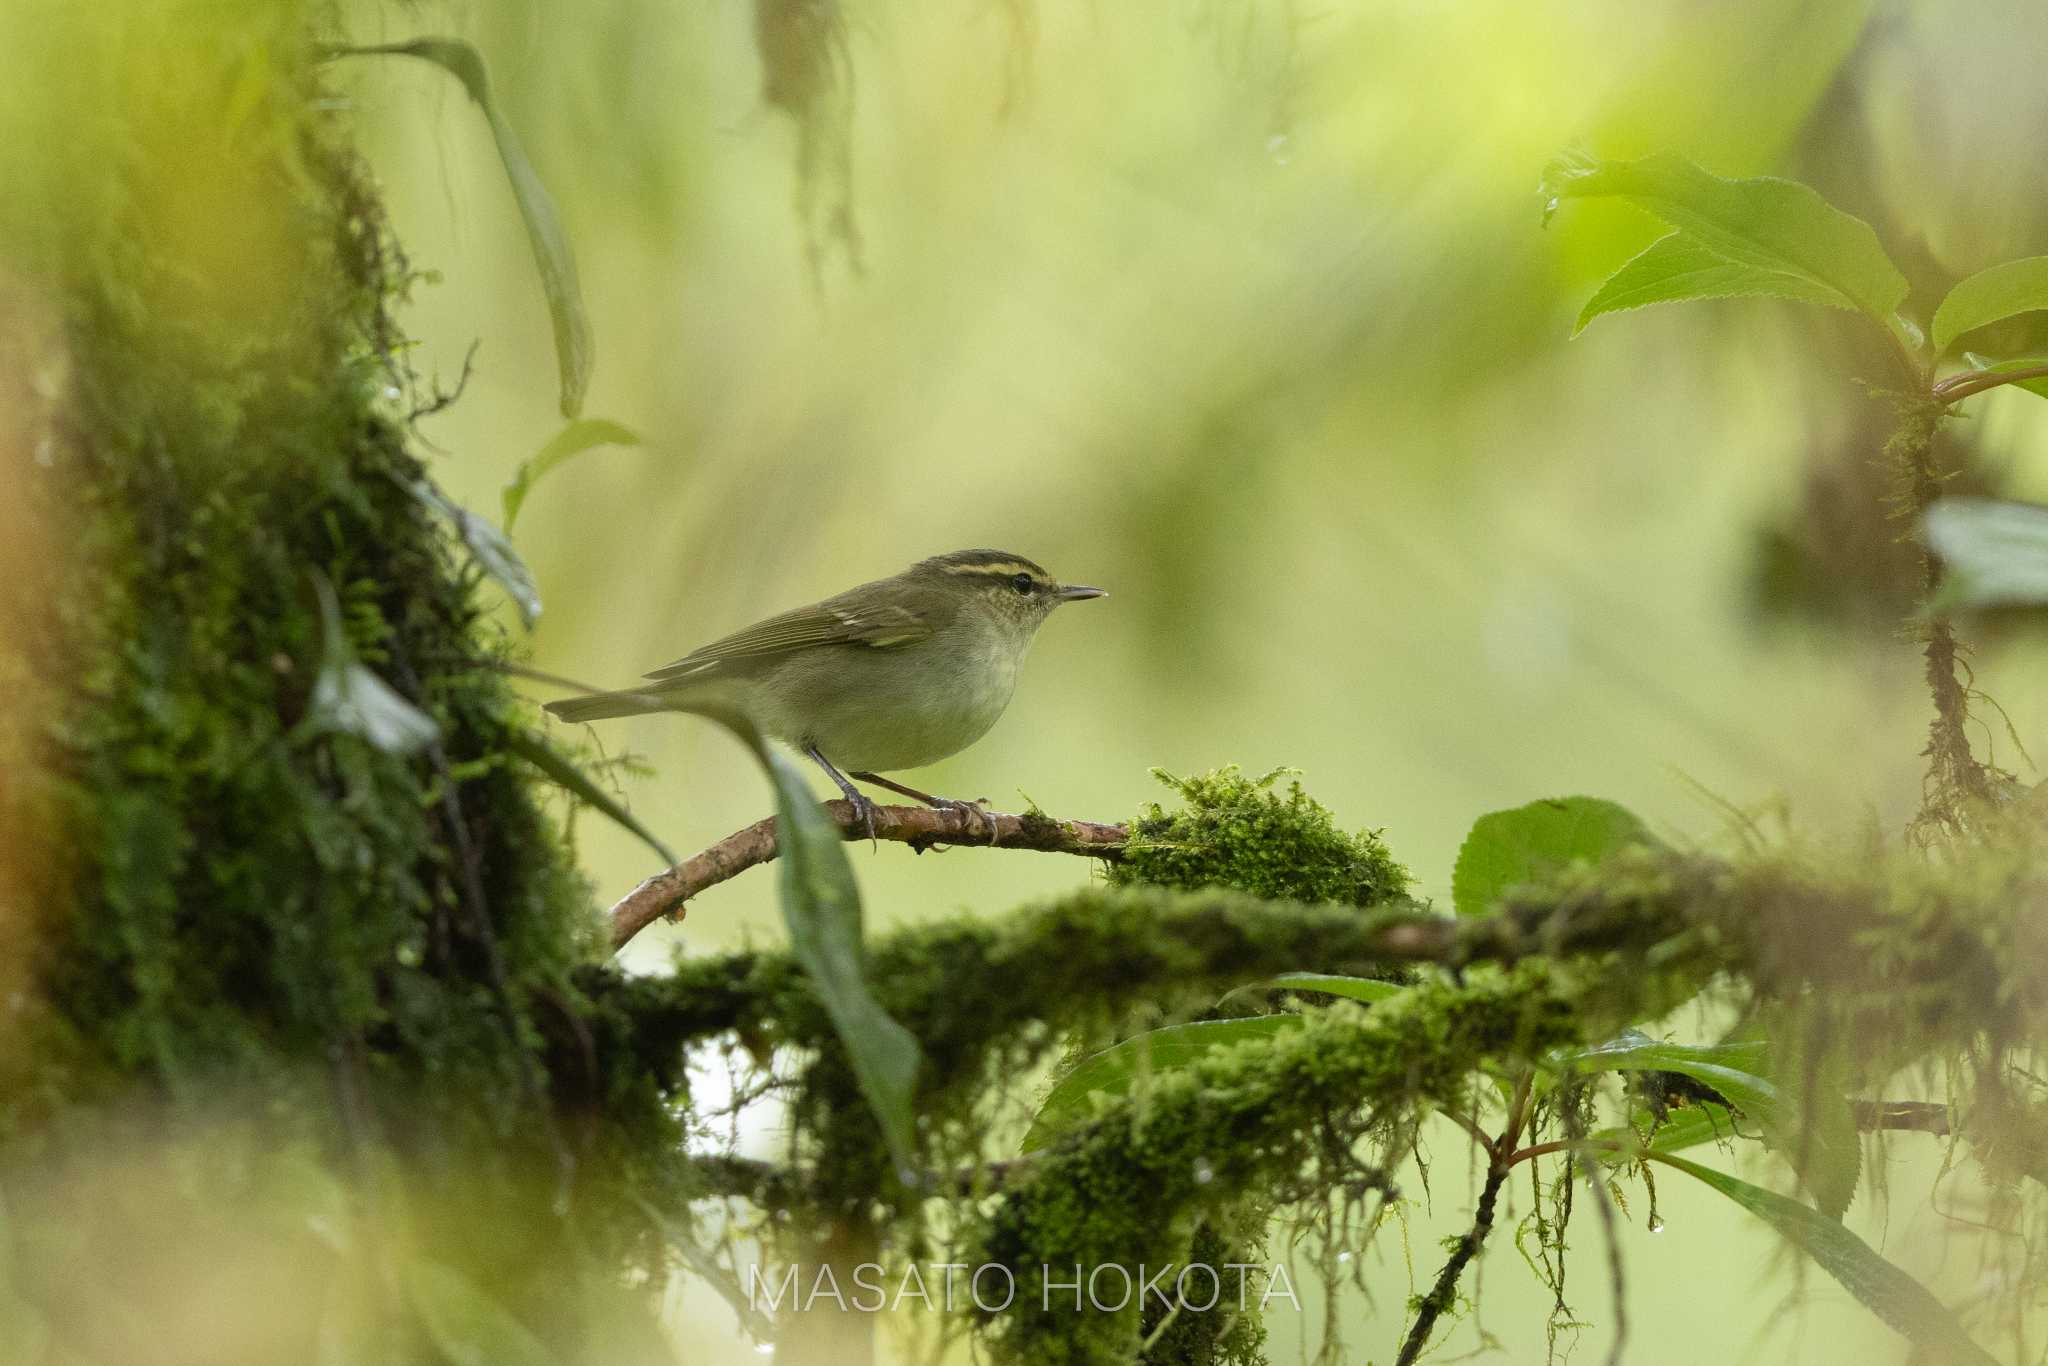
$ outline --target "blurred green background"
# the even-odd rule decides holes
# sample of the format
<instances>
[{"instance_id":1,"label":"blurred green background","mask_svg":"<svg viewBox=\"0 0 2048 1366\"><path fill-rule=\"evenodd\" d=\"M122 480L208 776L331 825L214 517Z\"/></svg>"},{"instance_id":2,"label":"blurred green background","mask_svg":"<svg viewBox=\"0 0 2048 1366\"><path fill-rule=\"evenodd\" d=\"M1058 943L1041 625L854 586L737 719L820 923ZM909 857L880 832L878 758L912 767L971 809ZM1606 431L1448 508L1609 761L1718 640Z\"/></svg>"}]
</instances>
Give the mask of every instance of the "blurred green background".
<instances>
[{"instance_id":1,"label":"blurred green background","mask_svg":"<svg viewBox=\"0 0 2048 1366\"><path fill-rule=\"evenodd\" d=\"M587 413L626 423L646 444L588 453L536 487L516 534L548 604L531 642L537 667L616 687L733 627L953 547L997 545L1113 594L1048 626L1010 712L988 739L914 781L939 791L1111 821L1156 793L1146 770L1292 766L1350 824L1382 828L1427 895L1443 897L1459 839L1480 812L1577 791L1623 801L1677 842L1725 843L1734 806L1823 838L1901 824L1916 806L1927 705L1901 619L1914 602L1878 459L1889 412L1853 380L1884 373L1847 321L1756 300L1646 311L1569 334L1584 296L1657 229L1626 208L1572 205L1544 230L1536 176L1557 151L1679 152L1722 174L1793 174L1875 224L1927 308L1947 282L2002 258L2048 251L2048 212L2033 154L2048 131L2048 18L2036 4L1426 0L986 0L968 5L600 2L356 8L359 42L452 31L476 42L576 245L599 353ZM395 59L338 72L413 265L429 272L405 317L423 370L451 382L481 340L463 401L422 423L450 492L479 511L559 425L548 318L487 128L444 72ZM1709 1195L1666 1189L1664 1237L1624 1223L1636 1360L1901 1358L1903 1343L1817 1274L1803 1316L1771 1318L1796 1280L1768 1233ZM700 847L768 810L759 774L727 736L692 718L651 716L598 729L652 769L621 784L635 811L679 849ZM854 849L873 926L1008 908L1089 875L1062 858ZM1936 1143L1897 1136L1890 1211L1861 1203L1851 1223L1952 1301L1979 1292L1977 1249L1947 1235L1980 1196L1947 1181L1929 1209ZM2010 389L1980 403L1950 456L1971 486L2048 493L2048 405ZM780 935L771 878L723 885L631 951L636 966ZM2045 734L2039 646L2019 625L1975 626L1977 678L2029 743ZM1520 1361L1542 1350L1544 1300L1503 1239L1488 1262L1482 1323ZM582 856L605 901L656 869L644 847L599 819L583 820ZM1354 1354L1387 1346L1409 1287L1395 1236L1368 1267L1381 1313L1348 1307ZM1586 1352L1602 1352L1612 1318L1597 1220L1575 1238ZM822 65L805 69L759 35L799 10L837 24ZM721 1306L684 1297L694 1360L749 1359ZM1470 1205L1449 1143L1434 1186L1444 1228ZM1438 1223L1419 1210L1409 1240L1421 1276L1433 1270ZM2034 777L2001 725L1979 734L1999 762Z\"/></svg>"}]
</instances>

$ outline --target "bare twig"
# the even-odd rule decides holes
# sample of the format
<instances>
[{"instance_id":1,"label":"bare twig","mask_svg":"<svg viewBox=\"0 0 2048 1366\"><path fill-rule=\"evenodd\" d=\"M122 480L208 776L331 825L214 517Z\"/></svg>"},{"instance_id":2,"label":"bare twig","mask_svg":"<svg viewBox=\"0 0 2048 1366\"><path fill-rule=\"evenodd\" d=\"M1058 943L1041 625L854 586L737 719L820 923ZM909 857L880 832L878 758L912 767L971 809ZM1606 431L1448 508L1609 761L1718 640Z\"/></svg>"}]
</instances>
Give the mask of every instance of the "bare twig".
<instances>
[{"instance_id":1,"label":"bare twig","mask_svg":"<svg viewBox=\"0 0 2048 1366\"><path fill-rule=\"evenodd\" d=\"M959 807L945 809L905 806L874 806L873 838L905 843L919 852L937 846L986 847L1064 853L1116 861L1128 837L1127 826L1055 819L1036 812L1019 815ZM778 855L776 818L768 817L725 838L673 868L645 880L612 907L610 917L613 948L618 950L649 924L666 915L680 916L688 899ZM848 840L867 839L868 832L860 816L844 799L824 803L824 809Z\"/></svg>"}]
</instances>

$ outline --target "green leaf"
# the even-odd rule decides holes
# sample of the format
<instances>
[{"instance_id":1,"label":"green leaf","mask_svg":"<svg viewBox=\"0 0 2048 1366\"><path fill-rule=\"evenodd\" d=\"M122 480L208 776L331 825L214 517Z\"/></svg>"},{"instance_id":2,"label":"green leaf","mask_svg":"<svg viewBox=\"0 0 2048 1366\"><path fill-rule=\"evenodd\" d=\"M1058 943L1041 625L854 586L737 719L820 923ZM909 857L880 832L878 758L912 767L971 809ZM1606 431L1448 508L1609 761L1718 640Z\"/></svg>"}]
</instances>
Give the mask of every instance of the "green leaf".
<instances>
[{"instance_id":1,"label":"green leaf","mask_svg":"<svg viewBox=\"0 0 2048 1366\"><path fill-rule=\"evenodd\" d=\"M507 742L510 750L538 769L551 780L643 841L671 868L681 862L673 852L620 802L604 790L564 755L540 738L527 732L515 732Z\"/></svg>"},{"instance_id":2,"label":"green leaf","mask_svg":"<svg viewBox=\"0 0 2048 1366\"><path fill-rule=\"evenodd\" d=\"M2007 373L2025 370L2034 370L2048 364L2048 357L2037 356L2013 358L1994 361L1977 353L1965 352L1963 359L1973 370L1984 373ZM2021 389L2048 399L2048 378L2037 378L2015 381L2003 387Z\"/></svg>"},{"instance_id":3,"label":"green leaf","mask_svg":"<svg viewBox=\"0 0 2048 1366\"><path fill-rule=\"evenodd\" d=\"M2048 508L1987 499L1943 498L1927 510L1922 523L1927 542L1947 565L1948 572L1932 606L1937 610L2006 605L2032 605L2048 602Z\"/></svg>"},{"instance_id":4,"label":"green leaf","mask_svg":"<svg viewBox=\"0 0 2048 1366\"><path fill-rule=\"evenodd\" d=\"M1837 209L1805 184L1775 178L1723 179L1677 156L1663 154L1629 162L1565 157L1547 167L1542 181L1550 209L1562 197L1623 197L1690 236L1704 251L1754 271L1792 277L1812 292L1795 296L1861 310L1889 329L1909 287L1868 224Z\"/></svg>"},{"instance_id":5,"label":"green leaf","mask_svg":"<svg viewBox=\"0 0 2048 1366\"><path fill-rule=\"evenodd\" d=\"M1369 1004L1389 998L1406 989L1402 984L1372 978L1304 972L1291 972L1232 988L1217 1000L1219 1004L1243 993L1255 991L1292 990L1337 996Z\"/></svg>"},{"instance_id":6,"label":"green leaf","mask_svg":"<svg viewBox=\"0 0 2048 1366\"><path fill-rule=\"evenodd\" d=\"M640 437L630 429L607 419L578 419L568 423L533 456L521 464L502 493L504 531L510 536L519 511L533 484L546 474L575 455L602 445L639 445Z\"/></svg>"},{"instance_id":7,"label":"green leaf","mask_svg":"<svg viewBox=\"0 0 2048 1366\"><path fill-rule=\"evenodd\" d=\"M1631 1030L1619 1039L1569 1055L1561 1061L1582 1071L1670 1071L1700 1081L1724 1097L1761 1129L1771 1147L1796 1165L1822 1213L1838 1219L1851 1201L1860 1175L1861 1145L1851 1104L1837 1091L1819 1096L1811 1121L1803 1121L1797 1097L1788 1097L1777 1083L1762 1074L1771 1069L1769 1046L1758 1041L1713 1045L1659 1043ZM1652 1149L1663 1150L1666 1145L1653 1142Z\"/></svg>"},{"instance_id":8,"label":"green leaf","mask_svg":"<svg viewBox=\"0 0 2048 1366\"><path fill-rule=\"evenodd\" d=\"M304 724L313 730L354 735L391 754L410 754L437 740L438 725L357 660L344 627L333 588L324 575L314 570L311 574L320 609L322 655Z\"/></svg>"},{"instance_id":9,"label":"green leaf","mask_svg":"<svg viewBox=\"0 0 2048 1366\"><path fill-rule=\"evenodd\" d=\"M1631 1131L1614 1128L1600 1130L1592 1136L1594 1143L1619 1146L1614 1150L1599 1152L1600 1160L1611 1165L1635 1162L1640 1154L1636 1149L1642 1133L1651 1133L1650 1152L1673 1152L1738 1136L1737 1118L1726 1107L1708 1102L1702 1102L1670 1110L1661 1124L1646 1108L1634 1112L1634 1127Z\"/></svg>"},{"instance_id":10,"label":"green leaf","mask_svg":"<svg viewBox=\"0 0 2048 1366\"><path fill-rule=\"evenodd\" d=\"M1943 1360L1993 1366L1994 1359L1976 1344L1953 1314L1921 1283L1883 1258L1839 1222L1789 1198L1670 1154L1652 1154L1654 1159L1698 1179L1772 1225L1786 1239L1817 1262L1858 1300L1914 1343L1947 1354Z\"/></svg>"},{"instance_id":11,"label":"green leaf","mask_svg":"<svg viewBox=\"0 0 2048 1366\"><path fill-rule=\"evenodd\" d=\"M795 765L770 748L746 719L731 715L717 717L747 743L767 771L777 797L780 901L794 956L804 968L848 1054L855 1076L875 1115L901 1179L907 1186L917 1181L913 1111L915 1078L922 1055L916 1039L875 1001L866 982L861 901L840 830L809 791Z\"/></svg>"},{"instance_id":12,"label":"green leaf","mask_svg":"<svg viewBox=\"0 0 2048 1366\"><path fill-rule=\"evenodd\" d=\"M1508 888L1533 881L1579 860L1595 861L1630 845L1656 846L1657 842L1638 818L1616 803L1595 798L1581 796L1540 800L1521 807L1487 814L1474 823L1460 850L1453 873L1453 903L1458 915L1484 913Z\"/></svg>"},{"instance_id":13,"label":"green leaf","mask_svg":"<svg viewBox=\"0 0 2048 1366\"><path fill-rule=\"evenodd\" d=\"M1767 270L1719 256L1686 233L1676 231L1656 241L1610 276L1583 308L1574 326L1574 337L1597 316L1663 302L1745 296L1769 296L1841 307L1844 303L1838 292L1788 272Z\"/></svg>"},{"instance_id":14,"label":"green leaf","mask_svg":"<svg viewBox=\"0 0 2048 1366\"><path fill-rule=\"evenodd\" d=\"M477 49L463 40L429 36L407 42L331 49L333 55L405 55L432 62L457 77L486 119L520 212L543 286L552 321L559 373L560 411L567 418L579 416L592 367L592 339L581 294L575 260L552 199L532 167L515 132L494 102L485 63Z\"/></svg>"},{"instance_id":15,"label":"green leaf","mask_svg":"<svg viewBox=\"0 0 2048 1366\"><path fill-rule=\"evenodd\" d=\"M2027 312L2048 309L2048 256L2036 256L2003 263L1969 276L1954 287L1937 308L1931 325L1936 354L1945 354L1963 333Z\"/></svg>"},{"instance_id":16,"label":"green leaf","mask_svg":"<svg viewBox=\"0 0 2048 1366\"><path fill-rule=\"evenodd\" d=\"M1057 1084L1039 1109L1021 1146L1025 1153L1041 1148L1063 1131L1091 1118L1096 1110L1094 1096L1118 1097L1129 1094L1141 1079L1188 1066L1215 1048L1247 1041L1269 1039L1304 1024L1300 1015L1280 1014L1175 1025L1140 1033L1082 1061Z\"/></svg>"},{"instance_id":17,"label":"green leaf","mask_svg":"<svg viewBox=\"0 0 2048 1366\"><path fill-rule=\"evenodd\" d=\"M429 1338L443 1357L454 1366L559 1366L557 1359L517 1318L458 1271L430 1260L416 1259L404 1268L404 1289Z\"/></svg>"},{"instance_id":18,"label":"green leaf","mask_svg":"<svg viewBox=\"0 0 2048 1366\"><path fill-rule=\"evenodd\" d=\"M449 520L484 571L504 589L519 611L523 624L530 629L543 610L536 583L528 567L503 533L487 521L457 504L429 480L421 479L411 485L415 496Z\"/></svg>"}]
</instances>

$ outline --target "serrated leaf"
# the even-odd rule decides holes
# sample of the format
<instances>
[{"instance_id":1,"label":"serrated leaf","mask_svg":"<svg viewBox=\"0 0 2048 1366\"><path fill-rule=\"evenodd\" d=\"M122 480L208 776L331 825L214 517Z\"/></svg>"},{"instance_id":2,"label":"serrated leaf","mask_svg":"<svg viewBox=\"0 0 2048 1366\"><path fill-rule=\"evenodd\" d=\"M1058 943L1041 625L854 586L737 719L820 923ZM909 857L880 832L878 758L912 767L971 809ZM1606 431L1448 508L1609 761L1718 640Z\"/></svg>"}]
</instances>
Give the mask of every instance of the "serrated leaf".
<instances>
[{"instance_id":1,"label":"serrated leaf","mask_svg":"<svg viewBox=\"0 0 2048 1366\"><path fill-rule=\"evenodd\" d=\"M768 745L751 723L738 716L716 716L750 747L768 774L777 798L780 902L794 957L804 968L848 1054L857 1081L876 1118L901 1180L911 1185L917 1178L913 1112L915 1077L922 1058L918 1041L873 998L866 977L862 904L840 830L809 791L795 765Z\"/></svg>"},{"instance_id":2,"label":"serrated leaf","mask_svg":"<svg viewBox=\"0 0 2048 1366\"><path fill-rule=\"evenodd\" d=\"M531 1330L460 1272L436 1262L418 1258L406 1266L403 1280L406 1295L433 1345L452 1366L560 1366L557 1359Z\"/></svg>"},{"instance_id":3,"label":"serrated leaf","mask_svg":"<svg viewBox=\"0 0 2048 1366\"><path fill-rule=\"evenodd\" d=\"M1952 289L1937 308L1932 321L1932 336L1936 354L1945 354L1963 333L2028 312L2048 309L2048 256L2037 256L2002 263L1965 278Z\"/></svg>"},{"instance_id":4,"label":"serrated leaf","mask_svg":"<svg viewBox=\"0 0 2048 1366\"><path fill-rule=\"evenodd\" d=\"M336 55L404 55L431 62L456 76L486 119L516 201L543 286L553 328L558 367L561 414L572 419L580 414L592 364L592 343L574 256L552 199L531 164L516 133L495 104L484 60L474 45L449 37L427 37L405 42L333 49Z\"/></svg>"},{"instance_id":5,"label":"serrated leaf","mask_svg":"<svg viewBox=\"0 0 2048 1366\"><path fill-rule=\"evenodd\" d=\"M1141 1079L1177 1070L1205 1056L1211 1049L1252 1040L1266 1040L1303 1025L1302 1016L1285 1014L1198 1022L1164 1027L1138 1034L1082 1061L1056 1085L1041 1105L1020 1148L1027 1153L1044 1146L1064 1130L1090 1118L1096 1112L1095 1096L1117 1097L1129 1094Z\"/></svg>"},{"instance_id":6,"label":"serrated leaf","mask_svg":"<svg viewBox=\"0 0 2048 1366\"><path fill-rule=\"evenodd\" d=\"M553 469L580 453L604 445L639 445L640 436L619 423L604 419L580 419L570 422L558 432L533 456L521 464L502 493L504 531L509 537L523 503L534 483Z\"/></svg>"},{"instance_id":7,"label":"serrated leaf","mask_svg":"<svg viewBox=\"0 0 2048 1366\"><path fill-rule=\"evenodd\" d=\"M1949 570L1932 606L1937 610L2008 605L2034 605L2048 602L2048 508L1998 500L1944 497L1928 509L1923 519L1924 536Z\"/></svg>"},{"instance_id":8,"label":"serrated leaf","mask_svg":"<svg viewBox=\"0 0 2048 1366\"><path fill-rule=\"evenodd\" d=\"M1804 184L1776 178L1723 179L1675 155L1662 154L1634 161L1568 157L1551 163L1542 180L1550 205L1565 197L1622 197L1685 233L1710 254L1757 271L1794 277L1816 293L1830 296L1842 306L1861 310L1888 328L1909 287L1868 224L1836 208Z\"/></svg>"},{"instance_id":9,"label":"serrated leaf","mask_svg":"<svg viewBox=\"0 0 2048 1366\"><path fill-rule=\"evenodd\" d=\"M531 571L503 533L487 521L457 504L429 480L417 480L412 486L414 493L423 502L447 518L486 574L499 584L513 601L525 626L531 629L544 608Z\"/></svg>"},{"instance_id":10,"label":"serrated leaf","mask_svg":"<svg viewBox=\"0 0 2048 1366\"><path fill-rule=\"evenodd\" d=\"M1859 1301L1915 1344L1947 1354L1941 1359L1976 1366L1993 1366L1994 1359L1973 1341L1958 1319L1925 1286L1878 1254L1841 1223L1784 1196L1671 1154L1653 1154L1654 1159L1696 1178L1769 1223L1794 1246L1812 1258Z\"/></svg>"},{"instance_id":11,"label":"serrated leaf","mask_svg":"<svg viewBox=\"0 0 2048 1366\"><path fill-rule=\"evenodd\" d=\"M1637 816L1612 801L1579 796L1540 800L1518 808L1490 813L1476 821L1461 847L1453 872L1453 904L1459 915L1483 914L1510 887L1536 880L1578 860L1595 861L1631 845L1658 844Z\"/></svg>"},{"instance_id":12,"label":"serrated leaf","mask_svg":"<svg viewBox=\"0 0 2048 1366\"><path fill-rule=\"evenodd\" d=\"M1788 272L1768 270L1719 256L1687 233L1675 232L1657 240L1609 277L1583 308L1574 326L1574 337L1597 316L1665 302L1746 296L1769 296L1838 307L1848 306L1839 292Z\"/></svg>"},{"instance_id":13,"label":"serrated leaf","mask_svg":"<svg viewBox=\"0 0 2048 1366\"><path fill-rule=\"evenodd\" d=\"M1759 1127L1771 1147L1797 1166L1821 1213L1838 1219L1850 1204L1860 1176L1861 1144L1851 1104L1838 1091L1818 1096L1810 1122L1802 1117L1797 1097L1789 1097L1767 1074L1772 1068L1769 1046L1759 1041L1706 1045L1663 1044L1633 1031L1621 1038L1565 1057L1562 1061L1580 1071L1674 1072L1710 1086Z\"/></svg>"},{"instance_id":14,"label":"serrated leaf","mask_svg":"<svg viewBox=\"0 0 2048 1366\"><path fill-rule=\"evenodd\" d=\"M325 576L313 571L312 578L320 609L322 658L308 704L306 723L312 730L351 734L391 754L411 754L438 739L438 725L357 660L344 627L334 591Z\"/></svg>"},{"instance_id":15,"label":"serrated leaf","mask_svg":"<svg viewBox=\"0 0 2048 1366\"><path fill-rule=\"evenodd\" d=\"M600 787L569 759L543 740L527 732L515 732L508 741L508 748L579 799L642 840L671 868L681 862L673 852L620 802Z\"/></svg>"}]
</instances>

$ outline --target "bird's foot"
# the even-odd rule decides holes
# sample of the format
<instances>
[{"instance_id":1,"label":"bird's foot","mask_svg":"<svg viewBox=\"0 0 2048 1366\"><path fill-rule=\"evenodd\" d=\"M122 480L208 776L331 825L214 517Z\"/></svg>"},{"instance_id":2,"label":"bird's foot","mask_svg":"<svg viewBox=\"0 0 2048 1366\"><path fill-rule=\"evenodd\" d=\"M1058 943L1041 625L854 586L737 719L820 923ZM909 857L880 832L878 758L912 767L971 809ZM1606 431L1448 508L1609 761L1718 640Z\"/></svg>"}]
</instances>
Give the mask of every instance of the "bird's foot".
<instances>
[{"instance_id":1,"label":"bird's foot","mask_svg":"<svg viewBox=\"0 0 2048 1366\"><path fill-rule=\"evenodd\" d=\"M849 801L853 807L854 814L858 817L863 832L870 842L872 851L879 848L875 828L876 805L872 800L856 790L849 793Z\"/></svg>"},{"instance_id":2,"label":"bird's foot","mask_svg":"<svg viewBox=\"0 0 2048 1366\"><path fill-rule=\"evenodd\" d=\"M974 827L987 830L988 844L992 847L999 843L1000 827L986 808L989 799L985 797L968 800L933 797L928 800L935 809L946 811L967 812Z\"/></svg>"}]
</instances>

